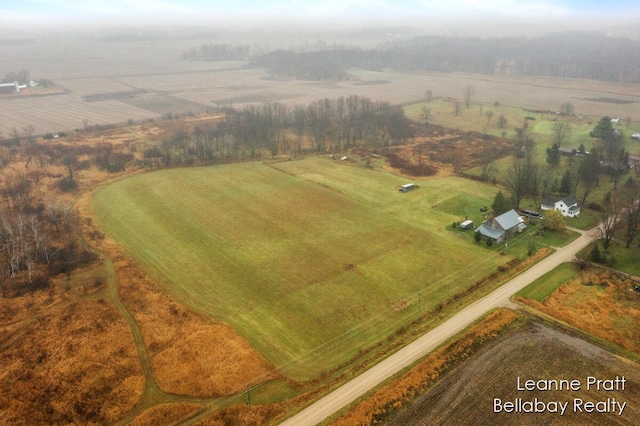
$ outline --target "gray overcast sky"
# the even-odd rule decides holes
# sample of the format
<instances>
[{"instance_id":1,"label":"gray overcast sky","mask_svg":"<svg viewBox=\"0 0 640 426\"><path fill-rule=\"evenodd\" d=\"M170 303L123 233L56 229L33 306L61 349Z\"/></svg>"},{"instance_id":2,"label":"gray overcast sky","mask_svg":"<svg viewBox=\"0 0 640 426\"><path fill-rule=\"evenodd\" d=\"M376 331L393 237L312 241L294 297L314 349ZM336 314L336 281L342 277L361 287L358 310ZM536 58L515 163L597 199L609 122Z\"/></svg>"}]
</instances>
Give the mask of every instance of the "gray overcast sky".
<instances>
[{"instance_id":1,"label":"gray overcast sky","mask_svg":"<svg viewBox=\"0 0 640 426\"><path fill-rule=\"evenodd\" d=\"M368 22L396 25L400 24L419 25L428 33L430 25L436 33L444 25L458 20L466 22L468 30L463 34L477 35L489 30L500 33L500 23L504 24L503 32L517 30L520 23L531 23L555 31L582 29L606 30L613 26L627 25L631 36L640 36L640 7L637 0L394 0L223 0L17 0L0 0L0 34L5 36L17 30L66 25L71 21L90 27L105 24L132 24L165 25L169 23L214 23L233 26L254 26L258 23L270 24L289 21L301 24L322 23L326 25L360 25Z\"/></svg>"},{"instance_id":2,"label":"gray overcast sky","mask_svg":"<svg viewBox=\"0 0 640 426\"><path fill-rule=\"evenodd\" d=\"M640 4L637 0L600 1L596 0L394 0L240 0L235 1L175 0L17 0L0 0L0 22L9 23L71 18L105 20L113 18L154 19L207 17L260 19L289 18L319 19L336 18L369 19L447 16L469 17L474 16L486 17L555 19L579 16L591 16L616 15L639 18Z\"/></svg>"}]
</instances>

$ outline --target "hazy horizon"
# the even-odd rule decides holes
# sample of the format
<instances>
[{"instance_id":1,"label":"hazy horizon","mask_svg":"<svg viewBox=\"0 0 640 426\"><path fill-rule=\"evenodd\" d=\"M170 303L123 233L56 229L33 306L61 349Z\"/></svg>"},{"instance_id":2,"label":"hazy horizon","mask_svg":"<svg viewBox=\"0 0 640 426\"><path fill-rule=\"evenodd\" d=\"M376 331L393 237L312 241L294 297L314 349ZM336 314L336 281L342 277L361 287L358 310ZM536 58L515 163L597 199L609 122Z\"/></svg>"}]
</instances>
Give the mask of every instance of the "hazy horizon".
<instances>
[{"instance_id":1,"label":"hazy horizon","mask_svg":"<svg viewBox=\"0 0 640 426\"><path fill-rule=\"evenodd\" d=\"M475 36L537 35L542 33L584 29L611 33L617 36L640 37L640 7L636 2L627 0L610 2L567 0L554 1L508 0L453 0L445 2L430 0L330 0L318 1L282 0L247 0L235 2L192 0L177 1L173 0L102 1L82 2L75 0L28 0L17 2L0 2L0 38L18 37L52 29L89 30L130 27L164 29L174 25L195 29L213 26L221 30L284 30L283 24L287 24L291 30L359 30L373 26L408 27L423 34L449 34Z\"/></svg>"}]
</instances>

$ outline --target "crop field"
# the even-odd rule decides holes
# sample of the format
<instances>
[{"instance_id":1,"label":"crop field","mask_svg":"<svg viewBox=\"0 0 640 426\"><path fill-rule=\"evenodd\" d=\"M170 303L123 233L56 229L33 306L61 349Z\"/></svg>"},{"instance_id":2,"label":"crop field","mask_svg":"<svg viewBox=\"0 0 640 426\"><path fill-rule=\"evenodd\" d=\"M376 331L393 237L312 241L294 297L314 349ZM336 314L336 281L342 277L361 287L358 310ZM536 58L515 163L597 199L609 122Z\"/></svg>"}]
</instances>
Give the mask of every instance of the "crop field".
<instances>
[{"instance_id":1,"label":"crop field","mask_svg":"<svg viewBox=\"0 0 640 426\"><path fill-rule=\"evenodd\" d=\"M450 73L416 74L387 71L348 70L352 80L329 82L315 82L296 80L271 80L264 69L245 67L248 63L240 61L182 61L180 53L213 40L207 38L134 41L66 40L53 38L22 46L2 46L4 70L28 69L33 79L48 79L71 93L39 97L0 97L0 129L6 137L14 127L20 131L27 125L35 125L37 134L77 129L85 118L92 124L107 124L161 117L170 111L175 114L205 111L222 104L238 107L251 103L274 102L303 105L318 99L357 95L397 104L409 104L424 100L426 91L430 90L437 99L462 99L464 88L473 87L472 102L491 105L497 102L505 106L519 106L526 109L555 111L564 103L573 102L577 113L595 117L605 115L640 121L640 88L636 85L608 83L581 80ZM85 102L85 96L108 94L124 91L144 91L144 94L128 99ZM287 44L291 48L291 41L263 39L272 48ZM510 120L509 130L520 124ZM224 40L232 45L242 40Z\"/></svg>"},{"instance_id":2,"label":"crop field","mask_svg":"<svg viewBox=\"0 0 640 426\"><path fill-rule=\"evenodd\" d=\"M1 113L0 126L4 137L10 137L11 133L14 128L22 135L23 129L28 126L33 126L36 134L42 134L47 132L70 131L83 128L85 120L91 125L101 125L126 122L130 119L141 120L154 116L149 111L114 100L108 100L100 102L86 102L74 94L63 94L50 96L0 99L0 109Z\"/></svg>"},{"instance_id":3,"label":"crop field","mask_svg":"<svg viewBox=\"0 0 640 426\"><path fill-rule=\"evenodd\" d=\"M617 357L598 347L572 336L538 324L523 327L501 341L480 350L459 367L447 374L434 386L415 400L415 404L396 413L384 424L395 425L418 424L430 425L449 424L488 424L501 425L524 424L538 425L547 424L572 425L634 425L640 413L637 403L639 397L640 371L639 365ZM515 401L518 397L525 401L534 401L568 403L566 411L562 416L558 413L494 412L494 401L497 397L502 403ZM518 376L523 384L525 380L578 380L581 385L579 390L517 391ZM594 402L605 401L613 397L620 403L626 403L623 412L585 412L575 408L576 400ZM625 388L607 391L592 386L587 390L587 380L589 376L610 380L622 377L626 380Z\"/></svg>"},{"instance_id":4,"label":"crop field","mask_svg":"<svg viewBox=\"0 0 640 426\"><path fill-rule=\"evenodd\" d=\"M476 211L493 197L495 189L462 179L446 178L418 182L421 188L402 194L396 188L407 181L395 175L318 157L304 160L270 164L254 163L164 171L137 176L109 185L95 194L92 209L98 224L110 236L122 243L126 250L178 299L189 307L229 323L284 374L300 380L313 378L350 360L359 353L466 288L510 259L475 243L466 234L447 231L448 225L461 219L465 209Z\"/></svg>"}]
</instances>

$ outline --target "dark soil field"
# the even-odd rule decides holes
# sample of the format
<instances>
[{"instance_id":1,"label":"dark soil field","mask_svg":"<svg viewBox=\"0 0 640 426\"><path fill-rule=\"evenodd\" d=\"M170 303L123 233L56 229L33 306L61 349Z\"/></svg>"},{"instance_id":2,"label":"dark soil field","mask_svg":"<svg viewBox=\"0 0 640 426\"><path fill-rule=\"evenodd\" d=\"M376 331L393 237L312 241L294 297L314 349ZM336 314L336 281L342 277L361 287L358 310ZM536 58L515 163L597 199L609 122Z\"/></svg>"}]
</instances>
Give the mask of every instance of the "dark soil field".
<instances>
[{"instance_id":1,"label":"dark soil field","mask_svg":"<svg viewBox=\"0 0 640 426\"><path fill-rule=\"evenodd\" d=\"M446 375L434 386L420 397L408 408L399 411L384 423L391 425L440 425L444 424L505 425L523 424L534 425L635 425L640 414L640 366L610 353L585 341L539 324L534 323L506 336L496 344L482 349L453 371ZM495 399L500 399L503 406L507 402L514 402L519 398L523 401L532 401L568 403L564 416L559 413L494 412ZM523 385L526 380L578 380L581 385L580 390L545 391L539 390L530 391L518 390L518 377ZM585 402L614 401L620 404L626 404L620 416L620 406L615 406L615 412L586 412ZM592 389L587 390L587 381L589 376L615 383L616 378L627 380L623 390L620 382L609 391ZM605 408L604 403L595 407Z\"/></svg>"}]
</instances>

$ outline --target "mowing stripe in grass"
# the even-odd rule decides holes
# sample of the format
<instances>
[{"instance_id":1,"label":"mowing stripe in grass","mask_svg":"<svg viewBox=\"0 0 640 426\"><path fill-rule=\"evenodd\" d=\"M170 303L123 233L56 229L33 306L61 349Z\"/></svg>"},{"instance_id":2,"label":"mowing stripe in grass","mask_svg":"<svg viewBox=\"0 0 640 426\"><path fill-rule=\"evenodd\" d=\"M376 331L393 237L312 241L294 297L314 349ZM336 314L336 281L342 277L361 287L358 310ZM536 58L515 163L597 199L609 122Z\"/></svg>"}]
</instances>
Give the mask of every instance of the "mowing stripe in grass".
<instances>
[{"instance_id":1,"label":"mowing stripe in grass","mask_svg":"<svg viewBox=\"0 0 640 426\"><path fill-rule=\"evenodd\" d=\"M275 165L283 171L258 163L170 170L141 175L107 186L95 195L92 207L101 229L119 241L174 296L192 308L230 324L272 362L298 379L310 378L351 358L361 348L370 346L416 317L415 298L420 291L423 313L465 289L509 259L472 242L472 238L447 231L452 220L459 220L460 215L451 213L458 208L474 208L490 200L495 189L457 178L424 181L419 190L402 195L396 188L406 180L391 174L314 158ZM471 194L468 206L457 194ZM325 349L322 359L311 355ZM453 195L456 200L441 208Z\"/></svg>"}]
</instances>

